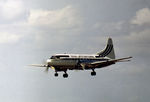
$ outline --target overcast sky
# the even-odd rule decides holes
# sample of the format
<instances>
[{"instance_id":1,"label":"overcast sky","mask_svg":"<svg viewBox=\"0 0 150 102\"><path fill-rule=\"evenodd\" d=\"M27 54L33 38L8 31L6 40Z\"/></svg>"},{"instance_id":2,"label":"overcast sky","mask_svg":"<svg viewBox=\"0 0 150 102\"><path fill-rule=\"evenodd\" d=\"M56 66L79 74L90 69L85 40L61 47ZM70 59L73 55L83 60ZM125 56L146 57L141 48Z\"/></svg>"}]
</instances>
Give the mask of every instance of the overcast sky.
<instances>
[{"instance_id":1,"label":"overcast sky","mask_svg":"<svg viewBox=\"0 0 150 102\"><path fill-rule=\"evenodd\" d=\"M150 67L150 28L150 0L0 0L0 100L3 102L92 102L149 102L150 98ZM68 71L69 76L66 80L62 77L63 73L59 73L59 77L55 79L53 70L49 70L48 74L44 73L45 69L29 67L27 65L35 63L44 63L44 61L52 55L58 53L82 53L93 54L98 52L104 48L108 37L112 37L115 49L116 57L118 58L122 57L133 56L132 62L122 63L118 63L103 69L96 70L98 76L91 77L90 72L92 71Z\"/></svg>"}]
</instances>

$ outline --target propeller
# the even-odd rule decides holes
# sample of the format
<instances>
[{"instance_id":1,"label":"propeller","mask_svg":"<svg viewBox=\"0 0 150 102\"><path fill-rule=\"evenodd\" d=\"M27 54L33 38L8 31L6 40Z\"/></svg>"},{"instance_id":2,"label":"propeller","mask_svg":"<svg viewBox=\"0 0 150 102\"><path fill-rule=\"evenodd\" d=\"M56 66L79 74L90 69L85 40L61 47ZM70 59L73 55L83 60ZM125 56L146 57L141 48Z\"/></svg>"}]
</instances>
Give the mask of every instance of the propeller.
<instances>
[{"instance_id":1,"label":"propeller","mask_svg":"<svg viewBox=\"0 0 150 102\"><path fill-rule=\"evenodd\" d=\"M51 69L51 66L47 63L51 61L49 60L48 58L45 62L45 68L46 66L45 72L48 73L50 67Z\"/></svg>"},{"instance_id":2,"label":"propeller","mask_svg":"<svg viewBox=\"0 0 150 102\"><path fill-rule=\"evenodd\" d=\"M49 70L49 66L47 64L45 71L47 74Z\"/></svg>"},{"instance_id":3,"label":"propeller","mask_svg":"<svg viewBox=\"0 0 150 102\"><path fill-rule=\"evenodd\" d=\"M82 68L83 71L85 68L85 63L80 63L80 64Z\"/></svg>"},{"instance_id":4,"label":"propeller","mask_svg":"<svg viewBox=\"0 0 150 102\"><path fill-rule=\"evenodd\" d=\"M47 61L43 60L43 64L32 64L28 66L41 67L45 67L45 71L44 72L48 73L49 69L50 68L55 69L53 66L49 65L49 62L52 60L49 59L45 60Z\"/></svg>"},{"instance_id":5,"label":"propeller","mask_svg":"<svg viewBox=\"0 0 150 102\"><path fill-rule=\"evenodd\" d=\"M83 63L79 60L78 59L77 65L81 66L82 70L86 69L85 68L85 63Z\"/></svg>"},{"instance_id":6,"label":"propeller","mask_svg":"<svg viewBox=\"0 0 150 102\"><path fill-rule=\"evenodd\" d=\"M50 67L45 59L43 59L43 63L45 66L43 67L46 67L44 72L47 73L48 73L49 69L49 67Z\"/></svg>"}]
</instances>

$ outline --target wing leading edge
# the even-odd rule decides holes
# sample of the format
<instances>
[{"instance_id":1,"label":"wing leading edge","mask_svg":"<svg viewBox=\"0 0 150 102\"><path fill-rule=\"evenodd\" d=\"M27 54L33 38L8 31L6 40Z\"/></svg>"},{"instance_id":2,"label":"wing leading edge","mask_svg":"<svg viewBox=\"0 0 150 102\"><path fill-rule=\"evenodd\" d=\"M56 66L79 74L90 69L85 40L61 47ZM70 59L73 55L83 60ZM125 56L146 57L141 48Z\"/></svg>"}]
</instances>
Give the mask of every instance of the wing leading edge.
<instances>
[{"instance_id":1,"label":"wing leading edge","mask_svg":"<svg viewBox=\"0 0 150 102\"><path fill-rule=\"evenodd\" d=\"M48 67L48 65L42 64L32 64L28 66L40 67Z\"/></svg>"}]
</instances>

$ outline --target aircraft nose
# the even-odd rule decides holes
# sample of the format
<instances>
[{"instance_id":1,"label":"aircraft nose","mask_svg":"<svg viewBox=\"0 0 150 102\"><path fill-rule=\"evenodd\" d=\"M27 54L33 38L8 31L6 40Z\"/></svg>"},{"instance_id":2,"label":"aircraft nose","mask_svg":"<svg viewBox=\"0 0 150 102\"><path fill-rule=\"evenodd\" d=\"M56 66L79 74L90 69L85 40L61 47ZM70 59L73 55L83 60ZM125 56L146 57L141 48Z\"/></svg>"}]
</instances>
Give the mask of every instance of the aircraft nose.
<instances>
[{"instance_id":1,"label":"aircraft nose","mask_svg":"<svg viewBox=\"0 0 150 102\"><path fill-rule=\"evenodd\" d=\"M47 61L46 61L49 65L51 63L51 59L47 59Z\"/></svg>"}]
</instances>

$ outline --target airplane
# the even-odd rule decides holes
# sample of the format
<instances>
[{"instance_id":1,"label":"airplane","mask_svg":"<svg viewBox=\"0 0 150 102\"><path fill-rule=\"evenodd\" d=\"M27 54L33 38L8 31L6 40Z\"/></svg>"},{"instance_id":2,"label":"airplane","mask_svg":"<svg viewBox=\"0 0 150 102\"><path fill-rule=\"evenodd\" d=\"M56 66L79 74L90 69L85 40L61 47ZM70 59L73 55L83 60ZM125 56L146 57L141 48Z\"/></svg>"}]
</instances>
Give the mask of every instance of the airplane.
<instances>
[{"instance_id":1,"label":"airplane","mask_svg":"<svg viewBox=\"0 0 150 102\"><path fill-rule=\"evenodd\" d=\"M92 70L91 75L91 76L95 76L96 74L95 69L99 68L103 68L114 64L117 62L125 62L130 61L131 57L132 58L131 56L117 59L115 58L115 54L114 49L113 42L111 38L108 38L107 44L105 48L101 51L95 54L57 54L53 55L48 59L46 60L46 64L33 64L30 66L40 67L44 67L47 69L44 71L48 72L49 68L51 68L55 70L55 72L54 76L57 77L58 77L58 72L64 71L63 77L66 78L68 77L67 70Z\"/></svg>"}]
</instances>

